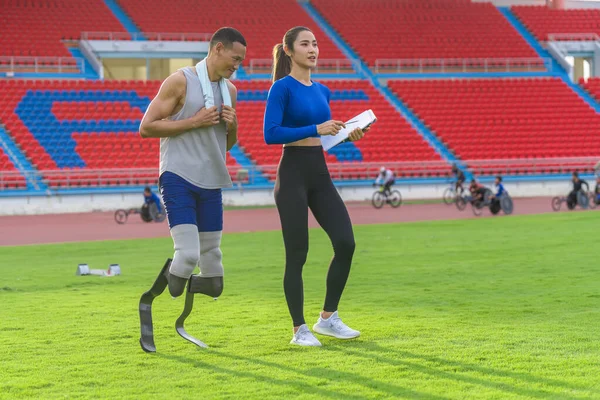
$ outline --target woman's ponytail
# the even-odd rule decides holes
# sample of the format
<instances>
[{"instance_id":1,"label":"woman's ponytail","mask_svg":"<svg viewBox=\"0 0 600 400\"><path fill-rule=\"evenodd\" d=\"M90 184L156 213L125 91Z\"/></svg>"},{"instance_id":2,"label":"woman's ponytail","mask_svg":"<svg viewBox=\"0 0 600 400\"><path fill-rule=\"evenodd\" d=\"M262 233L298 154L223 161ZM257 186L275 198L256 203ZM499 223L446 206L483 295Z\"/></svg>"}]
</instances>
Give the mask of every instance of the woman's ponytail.
<instances>
[{"instance_id":1,"label":"woman's ponytail","mask_svg":"<svg viewBox=\"0 0 600 400\"><path fill-rule=\"evenodd\" d=\"M272 78L273 82L274 82L288 75L291 71L291 60L289 56L288 57L283 48L283 44L279 43L273 47L273 57Z\"/></svg>"}]
</instances>

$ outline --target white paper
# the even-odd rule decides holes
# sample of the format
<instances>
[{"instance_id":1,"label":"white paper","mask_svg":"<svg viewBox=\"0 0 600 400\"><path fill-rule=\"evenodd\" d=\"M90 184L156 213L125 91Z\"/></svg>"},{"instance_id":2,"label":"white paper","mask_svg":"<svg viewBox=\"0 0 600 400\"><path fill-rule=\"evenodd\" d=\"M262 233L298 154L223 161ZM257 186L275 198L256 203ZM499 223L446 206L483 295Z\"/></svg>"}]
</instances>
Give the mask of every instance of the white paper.
<instances>
[{"instance_id":1,"label":"white paper","mask_svg":"<svg viewBox=\"0 0 600 400\"><path fill-rule=\"evenodd\" d=\"M320 137L323 148L326 151L346 140L352 131L357 128L365 129L377 120L377 119L371 109L369 109L345 122L347 128L342 128L337 135L324 135Z\"/></svg>"}]
</instances>

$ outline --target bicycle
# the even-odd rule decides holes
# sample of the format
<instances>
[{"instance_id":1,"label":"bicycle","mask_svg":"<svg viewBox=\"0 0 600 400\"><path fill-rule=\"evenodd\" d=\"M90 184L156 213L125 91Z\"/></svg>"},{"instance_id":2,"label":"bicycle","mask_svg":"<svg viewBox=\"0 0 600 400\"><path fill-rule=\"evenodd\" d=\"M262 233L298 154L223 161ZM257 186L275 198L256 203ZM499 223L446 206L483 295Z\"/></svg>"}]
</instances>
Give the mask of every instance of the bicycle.
<instances>
[{"instance_id":1,"label":"bicycle","mask_svg":"<svg viewBox=\"0 0 600 400\"><path fill-rule=\"evenodd\" d=\"M444 190L443 197L443 202L447 205L452 205L452 204L457 202L459 197L464 197L465 191L464 187L460 187L459 191L457 192L455 184L451 184L453 185L449 187Z\"/></svg>"},{"instance_id":2,"label":"bicycle","mask_svg":"<svg viewBox=\"0 0 600 400\"><path fill-rule=\"evenodd\" d=\"M372 200L372 204L374 208L379 209L383 207L385 203L389 204L394 208L399 207L402 203L402 197L400 191L396 190L392 190L389 195L385 193L384 186L382 186L373 193Z\"/></svg>"}]
</instances>

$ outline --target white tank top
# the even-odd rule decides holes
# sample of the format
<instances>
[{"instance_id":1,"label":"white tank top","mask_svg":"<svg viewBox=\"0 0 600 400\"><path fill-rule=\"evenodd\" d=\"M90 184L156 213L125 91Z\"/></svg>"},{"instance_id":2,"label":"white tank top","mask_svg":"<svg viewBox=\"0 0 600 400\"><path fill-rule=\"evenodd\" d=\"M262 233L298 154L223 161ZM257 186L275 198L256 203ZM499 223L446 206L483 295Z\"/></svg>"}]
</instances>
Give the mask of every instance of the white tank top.
<instances>
[{"instance_id":1,"label":"white tank top","mask_svg":"<svg viewBox=\"0 0 600 400\"><path fill-rule=\"evenodd\" d=\"M226 151L227 135L225 122L221 120L221 123L212 127L194 129L170 138L160 138L160 160L159 173L172 172L194 185L206 189L213 189L231 187L232 183L226 164ZM196 114L205 105L203 92L195 69L183 68L183 72L186 78L186 88L185 103L181 110L169 118L173 120L181 120L189 118ZM218 82L211 82L214 96L214 101L220 113L222 102L222 97Z\"/></svg>"}]
</instances>

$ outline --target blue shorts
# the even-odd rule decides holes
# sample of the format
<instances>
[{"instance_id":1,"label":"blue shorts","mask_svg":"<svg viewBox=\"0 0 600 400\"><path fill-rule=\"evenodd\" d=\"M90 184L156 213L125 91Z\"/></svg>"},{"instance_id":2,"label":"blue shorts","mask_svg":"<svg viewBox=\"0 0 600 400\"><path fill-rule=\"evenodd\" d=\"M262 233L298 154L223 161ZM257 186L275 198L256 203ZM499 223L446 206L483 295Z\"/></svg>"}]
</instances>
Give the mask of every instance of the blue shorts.
<instances>
[{"instance_id":1,"label":"blue shorts","mask_svg":"<svg viewBox=\"0 0 600 400\"><path fill-rule=\"evenodd\" d=\"M179 176L173 173L167 171L162 174L159 179L159 186L165 207L169 225L170 228L183 224L193 224L197 226L199 232L211 232L223 230L223 211L222 194L221 189L205 189L195 186Z\"/></svg>"}]
</instances>

